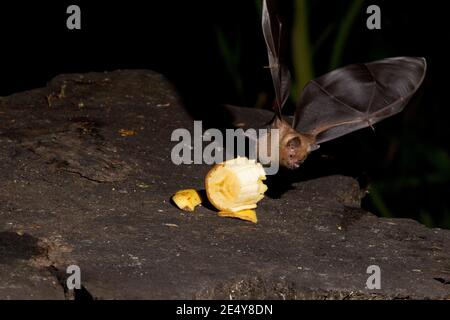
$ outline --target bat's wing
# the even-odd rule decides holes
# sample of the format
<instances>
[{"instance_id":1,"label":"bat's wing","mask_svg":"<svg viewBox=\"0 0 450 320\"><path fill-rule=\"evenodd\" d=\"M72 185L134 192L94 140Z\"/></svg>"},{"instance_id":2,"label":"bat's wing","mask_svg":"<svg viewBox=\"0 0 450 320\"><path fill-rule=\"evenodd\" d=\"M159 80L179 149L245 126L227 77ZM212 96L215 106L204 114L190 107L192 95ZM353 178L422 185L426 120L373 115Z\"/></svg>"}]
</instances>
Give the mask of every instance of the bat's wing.
<instances>
[{"instance_id":1,"label":"bat's wing","mask_svg":"<svg viewBox=\"0 0 450 320\"><path fill-rule=\"evenodd\" d=\"M281 109L289 97L291 84L290 75L289 71L285 65L280 62L281 38L282 25L275 15L271 7L269 7L266 0L263 1L262 18L262 28L267 48L269 61L269 67L270 69L276 96L276 104L274 108L278 117L281 118ZM273 5L269 0L269 5Z\"/></svg>"},{"instance_id":2,"label":"bat's wing","mask_svg":"<svg viewBox=\"0 0 450 320\"><path fill-rule=\"evenodd\" d=\"M309 82L305 87L297 108L293 125L300 133L315 135L317 144L336 138L351 132L374 124L401 111L423 81L426 70L426 62L424 58L408 57L396 57L363 64L354 64L335 70Z\"/></svg>"}]
</instances>

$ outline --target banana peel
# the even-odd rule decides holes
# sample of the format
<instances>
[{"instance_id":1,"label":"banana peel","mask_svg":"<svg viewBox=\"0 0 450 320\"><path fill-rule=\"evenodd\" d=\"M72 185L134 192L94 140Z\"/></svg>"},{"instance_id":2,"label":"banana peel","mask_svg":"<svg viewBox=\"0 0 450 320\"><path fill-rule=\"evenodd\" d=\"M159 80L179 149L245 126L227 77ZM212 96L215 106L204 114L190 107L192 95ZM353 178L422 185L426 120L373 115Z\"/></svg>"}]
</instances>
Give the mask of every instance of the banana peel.
<instances>
[{"instance_id":1,"label":"banana peel","mask_svg":"<svg viewBox=\"0 0 450 320\"><path fill-rule=\"evenodd\" d=\"M173 202L182 210L187 211L194 211L195 207L196 207L202 203L201 198L199 193L194 189L184 189L175 193L172 197Z\"/></svg>"},{"instance_id":2,"label":"banana peel","mask_svg":"<svg viewBox=\"0 0 450 320\"><path fill-rule=\"evenodd\" d=\"M251 209L247 209L239 211L235 212L218 211L218 216L223 217L237 218L243 220L252 222L256 224L257 220L256 211Z\"/></svg>"}]
</instances>

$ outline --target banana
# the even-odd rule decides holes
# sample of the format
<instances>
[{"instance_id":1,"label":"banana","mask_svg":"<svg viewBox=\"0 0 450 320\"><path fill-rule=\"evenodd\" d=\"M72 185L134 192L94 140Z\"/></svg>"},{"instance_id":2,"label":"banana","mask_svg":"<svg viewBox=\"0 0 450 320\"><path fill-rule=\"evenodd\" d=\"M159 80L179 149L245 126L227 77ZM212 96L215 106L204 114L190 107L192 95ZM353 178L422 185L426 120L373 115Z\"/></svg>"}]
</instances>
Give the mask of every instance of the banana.
<instances>
[{"instance_id":1,"label":"banana","mask_svg":"<svg viewBox=\"0 0 450 320\"><path fill-rule=\"evenodd\" d=\"M264 170L262 166L254 160L250 160L244 157L239 157L216 165L209 171L205 179L206 192L209 200L219 211L226 212L237 212L242 210L253 209L257 207L256 203L263 198L267 187L263 182L266 178Z\"/></svg>"},{"instance_id":2,"label":"banana","mask_svg":"<svg viewBox=\"0 0 450 320\"><path fill-rule=\"evenodd\" d=\"M186 189L176 192L172 197L172 199L177 206L181 209L187 211L194 211L195 207L201 204L201 198L198 192L194 189Z\"/></svg>"}]
</instances>

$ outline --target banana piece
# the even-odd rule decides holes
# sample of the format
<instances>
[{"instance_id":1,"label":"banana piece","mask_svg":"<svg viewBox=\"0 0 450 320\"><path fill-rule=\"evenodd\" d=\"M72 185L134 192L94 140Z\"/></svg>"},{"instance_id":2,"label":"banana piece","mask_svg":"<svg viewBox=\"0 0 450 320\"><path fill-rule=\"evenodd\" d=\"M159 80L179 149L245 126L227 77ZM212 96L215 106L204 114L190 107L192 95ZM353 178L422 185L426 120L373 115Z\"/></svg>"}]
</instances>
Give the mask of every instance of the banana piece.
<instances>
[{"instance_id":1,"label":"banana piece","mask_svg":"<svg viewBox=\"0 0 450 320\"><path fill-rule=\"evenodd\" d=\"M187 211L194 211L195 207L201 204L201 198L198 192L194 189L186 189L176 192L172 197L172 199L177 206L181 209Z\"/></svg>"},{"instance_id":2,"label":"banana piece","mask_svg":"<svg viewBox=\"0 0 450 320\"><path fill-rule=\"evenodd\" d=\"M227 217L236 218L252 222L256 224L257 223L257 219L256 212L255 210L247 209L248 210L243 210L236 212L231 212L221 211L217 214L221 217Z\"/></svg>"},{"instance_id":3,"label":"banana piece","mask_svg":"<svg viewBox=\"0 0 450 320\"><path fill-rule=\"evenodd\" d=\"M209 171L205 179L206 191L208 199L219 211L228 212L236 212L248 209L253 209L257 207L256 203L263 198L267 187L263 182L266 178L264 170L262 166L254 160L250 160L245 157L239 157L216 165Z\"/></svg>"}]
</instances>

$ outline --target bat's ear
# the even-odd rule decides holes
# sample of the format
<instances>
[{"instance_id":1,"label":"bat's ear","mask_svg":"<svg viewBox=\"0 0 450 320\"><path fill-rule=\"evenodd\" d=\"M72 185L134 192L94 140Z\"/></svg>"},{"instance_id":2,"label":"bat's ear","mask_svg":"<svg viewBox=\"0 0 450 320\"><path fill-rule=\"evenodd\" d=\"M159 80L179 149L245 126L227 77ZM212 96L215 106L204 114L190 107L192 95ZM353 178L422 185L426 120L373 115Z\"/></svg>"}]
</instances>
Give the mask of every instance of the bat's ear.
<instances>
[{"instance_id":1,"label":"bat's ear","mask_svg":"<svg viewBox=\"0 0 450 320\"><path fill-rule=\"evenodd\" d=\"M308 152L312 152L318 150L320 147L320 145L316 144L311 144L308 148Z\"/></svg>"},{"instance_id":2,"label":"bat's ear","mask_svg":"<svg viewBox=\"0 0 450 320\"><path fill-rule=\"evenodd\" d=\"M295 148L300 146L301 145L301 141L299 137L295 137L291 139L290 139L287 144L288 148L289 147Z\"/></svg>"}]
</instances>

